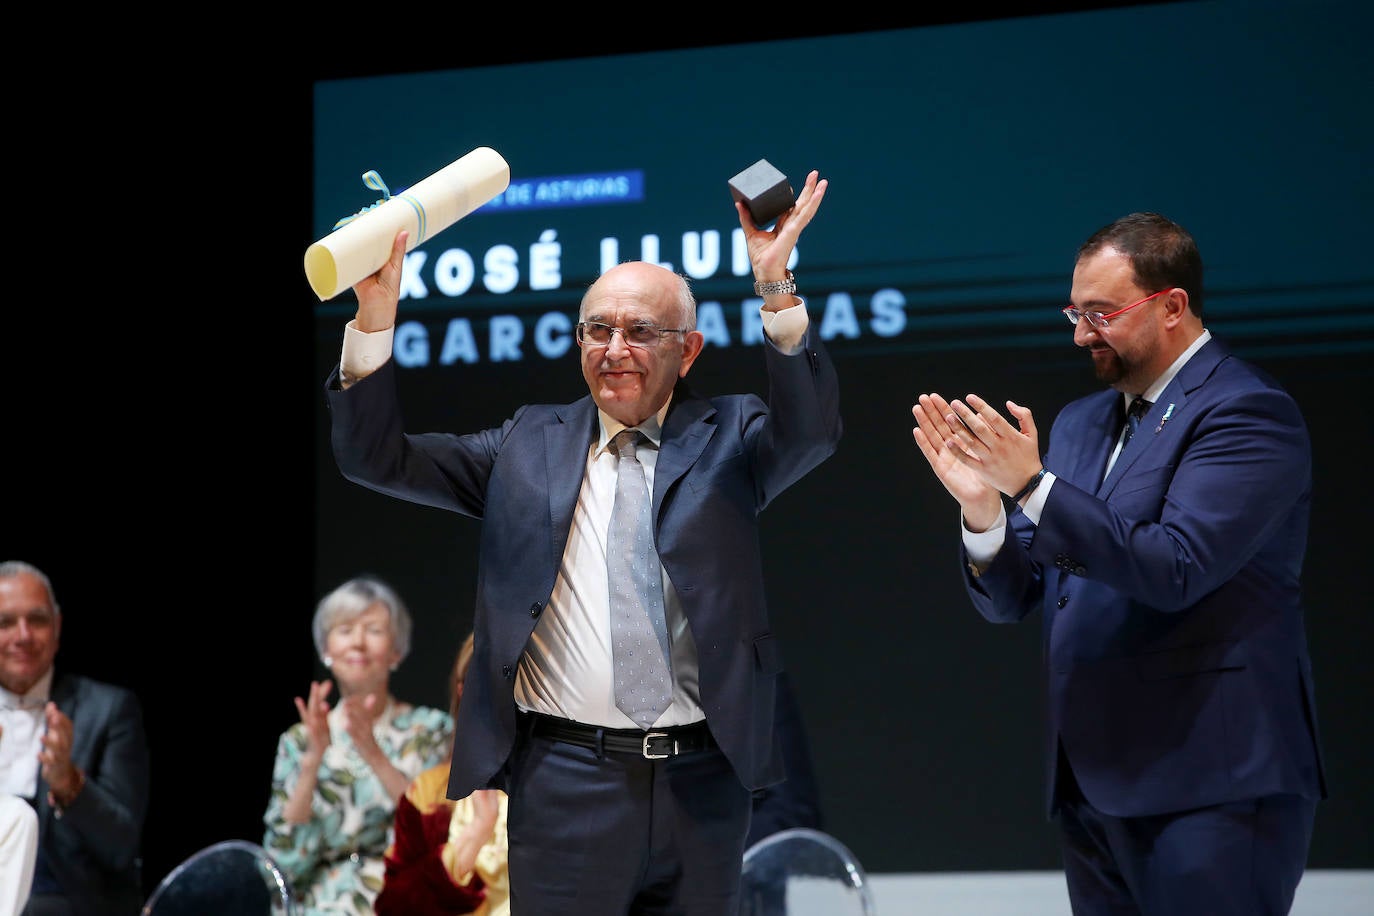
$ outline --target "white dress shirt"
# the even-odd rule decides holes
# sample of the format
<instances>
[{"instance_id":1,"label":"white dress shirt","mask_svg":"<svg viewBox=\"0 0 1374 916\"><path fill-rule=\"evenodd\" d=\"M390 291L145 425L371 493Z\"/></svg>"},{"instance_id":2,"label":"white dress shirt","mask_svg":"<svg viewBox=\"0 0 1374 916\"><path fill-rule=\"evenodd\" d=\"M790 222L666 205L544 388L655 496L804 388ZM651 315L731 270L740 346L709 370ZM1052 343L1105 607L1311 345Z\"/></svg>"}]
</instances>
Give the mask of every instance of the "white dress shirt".
<instances>
[{"instance_id":1,"label":"white dress shirt","mask_svg":"<svg viewBox=\"0 0 1374 916\"><path fill-rule=\"evenodd\" d=\"M606 546L617 481L617 459L607 444L625 426L600 412L599 436L589 448L587 467L575 507L568 542L552 592L519 665L514 694L519 707L580 722L615 728L636 728L637 724L617 708L614 699ZM703 720L697 677L697 651L677 593L666 571L661 571L674 686L672 703L654 724L661 726L686 724ZM648 439L636 451L652 493L662 421L668 410L667 404L654 416L637 427Z\"/></svg>"},{"instance_id":2,"label":"white dress shirt","mask_svg":"<svg viewBox=\"0 0 1374 916\"><path fill-rule=\"evenodd\" d=\"M53 673L51 668L28 693L18 696L0 687L0 755L0 795L9 794L27 798L37 797L39 766L38 756L42 748L42 740L45 730L44 708L49 699Z\"/></svg>"}]
</instances>

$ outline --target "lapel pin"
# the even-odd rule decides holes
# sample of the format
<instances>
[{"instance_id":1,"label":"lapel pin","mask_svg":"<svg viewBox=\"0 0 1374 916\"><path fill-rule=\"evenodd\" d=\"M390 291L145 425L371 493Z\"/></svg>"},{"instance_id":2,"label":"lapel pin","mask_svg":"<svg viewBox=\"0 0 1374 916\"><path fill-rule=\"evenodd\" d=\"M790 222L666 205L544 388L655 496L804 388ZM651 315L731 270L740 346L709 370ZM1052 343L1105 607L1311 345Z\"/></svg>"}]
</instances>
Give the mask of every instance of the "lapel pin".
<instances>
[{"instance_id":1,"label":"lapel pin","mask_svg":"<svg viewBox=\"0 0 1374 916\"><path fill-rule=\"evenodd\" d=\"M1175 405L1172 401L1167 406L1166 410L1162 416L1160 421L1154 432L1157 434L1161 432L1166 422L1171 418Z\"/></svg>"}]
</instances>

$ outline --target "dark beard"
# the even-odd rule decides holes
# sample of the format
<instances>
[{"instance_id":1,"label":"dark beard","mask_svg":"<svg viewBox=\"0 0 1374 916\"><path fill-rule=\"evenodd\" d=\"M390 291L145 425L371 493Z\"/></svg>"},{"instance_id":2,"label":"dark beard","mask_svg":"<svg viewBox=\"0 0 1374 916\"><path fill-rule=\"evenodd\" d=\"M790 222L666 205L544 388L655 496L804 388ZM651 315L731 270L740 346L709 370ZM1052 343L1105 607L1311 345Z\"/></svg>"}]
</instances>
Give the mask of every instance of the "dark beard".
<instances>
[{"instance_id":1,"label":"dark beard","mask_svg":"<svg viewBox=\"0 0 1374 916\"><path fill-rule=\"evenodd\" d=\"M1103 363L1094 358L1093 363L1094 372L1097 380L1109 386L1113 386L1124 379L1127 374L1127 369L1120 357L1115 351L1111 351L1111 359Z\"/></svg>"}]
</instances>

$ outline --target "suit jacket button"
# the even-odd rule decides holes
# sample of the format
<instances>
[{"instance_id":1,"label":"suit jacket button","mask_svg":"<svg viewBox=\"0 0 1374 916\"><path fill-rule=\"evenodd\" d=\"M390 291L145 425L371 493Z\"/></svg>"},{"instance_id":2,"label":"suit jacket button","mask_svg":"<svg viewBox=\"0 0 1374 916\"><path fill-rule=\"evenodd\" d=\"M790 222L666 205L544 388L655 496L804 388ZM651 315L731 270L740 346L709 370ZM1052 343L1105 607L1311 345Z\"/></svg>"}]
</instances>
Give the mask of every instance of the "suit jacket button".
<instances>
[{"instance_id":1,"label":"suit jacket button","mask_svg":"<svg viewBox=\"0 0 1374 916\"><path fill-rule=\"evenodd\" d=\"M1087 567L1081 564L1075 564L1072 570L1073 573L1080 576L1087 576Z\"/></svg>"},{"instance_id":2,"label":"suit jacket button","mask_svg":"<svg viewBox=\"0 0 1374 916\"><path fill-rule=\"evenodd\" d=\"M542 608L540 602L536 602L530 606L529 611L531 617L536 618L538 617Z\"/></svg>"},{"instance_id":3,"label":"suit jacket button","mask_svg":"<svg viewBox=\"0 0 1374 916\"><path fill-rule=\"evenodd\" d=\"M513 670L512 666L506 665L502 667L502 674L504 678L509 680L513 674Z\"/></svg>"},{"instance_id":4,"label":"suit jacket button","mask_svg":"<svg viewBox=\"0 0 1374 916\"><path fill-rule=\"evenodd\" d=\"M1058 598L1056 603L1056 607L1060 609L1064 608L1067 604L1069 600L1067 596L1062 596Z\"/></svg>"}]
</instances>

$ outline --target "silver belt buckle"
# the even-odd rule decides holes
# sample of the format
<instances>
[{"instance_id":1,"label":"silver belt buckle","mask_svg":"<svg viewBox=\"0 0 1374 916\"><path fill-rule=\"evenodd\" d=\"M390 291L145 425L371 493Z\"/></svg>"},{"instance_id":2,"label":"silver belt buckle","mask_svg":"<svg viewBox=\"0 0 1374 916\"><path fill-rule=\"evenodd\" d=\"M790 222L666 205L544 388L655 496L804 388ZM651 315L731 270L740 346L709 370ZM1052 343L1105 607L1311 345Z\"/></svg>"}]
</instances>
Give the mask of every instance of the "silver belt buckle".
<instances>
[{"instance_id":1,"label":"silver belt buckle","mask_svg":"<svg viewBox=\"0 0 1374 916\"><path fill-rule=\"evenodd\" d=\"M668 734L664 732L647 732L644 737L642 745L642 753L644 758L649 759L664 759L677 753L677 742L672 740L672 752L660 754L651 753L649 746L651 739L658 738L669 738Z\"/></svg>"}]
</instances>

